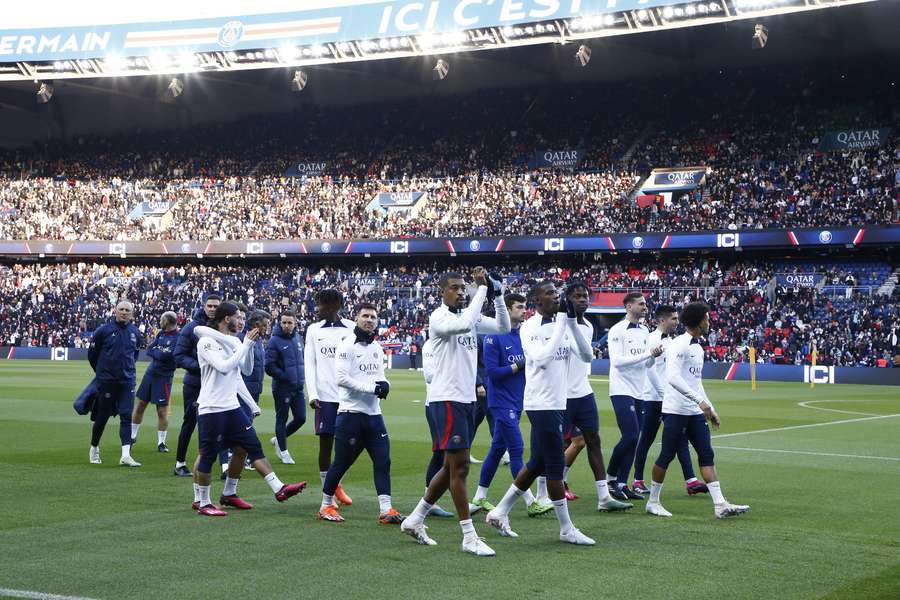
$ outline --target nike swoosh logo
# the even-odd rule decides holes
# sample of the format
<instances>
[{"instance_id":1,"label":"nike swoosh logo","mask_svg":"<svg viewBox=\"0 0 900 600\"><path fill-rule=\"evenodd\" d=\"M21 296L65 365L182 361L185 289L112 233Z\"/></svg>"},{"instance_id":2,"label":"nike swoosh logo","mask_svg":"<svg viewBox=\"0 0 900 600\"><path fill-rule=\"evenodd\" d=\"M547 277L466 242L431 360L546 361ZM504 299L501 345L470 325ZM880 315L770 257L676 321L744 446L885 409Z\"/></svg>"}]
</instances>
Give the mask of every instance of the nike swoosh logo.
<instances>
[{"instance_id":1,"label":"nike swoosh logo","mask_svg":"<svg viewBox=\"0 0 900 600\"><path fill-rule=\"evenodd\" d=\"M245 430L250 430L252 428L252 424L251 426L246 427Z\"/></svg>"},{"instance_id":2,"label":"nike swoosh logo","mask_svg":"<svg viewBox=\"0 0 900 600\"><path fill-rule=\"evenodd\" d=\"M380 436L382 437L387 437L388 435L389 434L385 433Z\"/></svg>"},{"instance_id":3,"label":"nike swoosh logo","mask_svg":"<svg viewBox=\"0 0 900 600\"><path fill-rule=\"evenodd\" d=\"M505 349L508 350L512 349L512 346L506 346Z\"/></svg>"}]
</instances>

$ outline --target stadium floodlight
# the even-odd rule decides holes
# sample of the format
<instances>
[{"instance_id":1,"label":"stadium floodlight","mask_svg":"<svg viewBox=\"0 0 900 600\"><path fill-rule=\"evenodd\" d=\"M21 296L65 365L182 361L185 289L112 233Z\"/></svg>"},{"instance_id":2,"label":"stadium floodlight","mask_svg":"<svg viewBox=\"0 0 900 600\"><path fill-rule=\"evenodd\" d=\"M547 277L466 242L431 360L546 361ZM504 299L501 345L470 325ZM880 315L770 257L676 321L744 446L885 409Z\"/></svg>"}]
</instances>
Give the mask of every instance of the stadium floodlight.
<instances>
[{"instance_id":1,"label":"stadium floodlight","mask_svg":"<svg viewBox=\"0 0 900 600\"><path fill-rule=\"evenodd\" d=\"M610 27L614 25L616 21L615 17L613 15L609 14L604 17L604 25L608 27Z\"/></svg>"},{"instance_id":2,"label":"stadium floodlight","mask_svg":"<svg viewBox=\"0 0 900 600\"><path fill-rule=\"evenodd\" d=\"M647 10L645 9L640 9L637 13L637 19L640 21L647 21L649 18L649 14Z\"/></svg>"},{"instance_id":3,"label":"stadium floodlight","mask_svg":"<svg viewBox=\"0 0 900 600\"><path fill-rule=\"evenodd\" d=\"M720 5L716 2L713 2L709 3L709 11L712 12L718 12L722 9Z\"/></svg>"},{"instance_id":4,"label":"stadium floodlight","mask_svg":"<svg viewBox=\"0 0 900 600\"><path fill-rule=\"evenodd\" d=\"M435 34L427 33L419 36L417 39L419 46L425 49L431 48L439 44L439 38Z\"/></svg>"},{"instance_id":5,"label":"stadium floodlight","mask_svg":"<svg viewBox=\"0 0 900 600\"><path fill-rule=\"evenodd\" d=\"M676 17L682 17L684 14L684 10L680 7L676 7L673 12Z\"/></svg>"},{"instance_id":6,"label":"stadium floodlight","mask_svg":"<svg viewBox=\"0 0 900 600\"><path fill-rule=\"evenodd\" d=\"M752 49L761 49L766 46L768 39L768 29L761 24L757 24L756 23L752 40Z\"/></svg>"},{"instance_id":7,"label":"stadium floodlight","mask_svg":"<svg viewBox=\"0 0 900 600\"><path fill-rule=\"evenodd\" d=\"M154 51L150 54L149 59L152 67L156 69L162 69L171 65L171 61L170 57L166 54L160 51Z\"/></svg>"},{"instance_id":8,"label":"stadium floodlight","mask_svg":"<svg viewBox=\"0 0 900 600\"><path fill-rule=\"evenodd\" d=\"M663 18L668 20L673 18L674 14L674 9L670 6L668 6L663 9L662 14Z\"/></svg>"},{"instance_id":9,"label":"stadium floodlight","mask_svg":"<svg viewBox=\"0 0 900 600\"><path fill-rule=\"evenodd\" d=\"M197 59L196 55L187 51L183 51L178 54L177 58L178 64L181 68L189 68L195 66Z\"/></svg>"},{"instance_id":10,"label":"stadium floodlight","mask_svg":"<svg viewBox=\"0 0 900 600\"><path fill-rule=\"evenodd\" d=\"M378 41L378 45L381 50L387 50L390 48L390 44L388 40L386 39L381 39Z\"/></svg>"},{"instance_id":11,"label":"stadium floodlight","mask_svg":"<svg viewBox=\"0 0 900 600\"><path fill-rule=\"evenodd\" d=\"M586 67L590 61L592 53L590 46L583 44L579 46L579 47L575 55L575 58L578 64L582 67Z\"/></svg>"},{"instance_id":12,"label":"stadium floodlight","mask_svg":"<svg viewBox=\"0 0 900 600\"><path fill-rule=\"evenodd\" d=\"M54 88L52 84L45 82L41 82L36 93L36 99L39 104L45 104L49 102L52 97L54 92Z\"/></svg>"},{"instance_id":13,"label":"stadium floodlight","mask_svg":"<svg viewBox=\"0 0 900 600\"><path fill-rule=\"evenodd\" d=\"M308 80L308 75L304 71L297 69L299 70L295 70L294 75L291 81L290 85L292 92L300 92L306 87Z\"/></svg>"},{"instance_id":14,"label":"stadium floodlight","mask_svg":"<svg viewBox=\"0 0 900 600\"><path fill-rule=\"evenodd\" d=\"M299 56L300 50L298 47L291 45L286 45L279 47L278 52L283 61L293 61Z\"/></svg>"},{"instance_id":15,"label":"stadium floodlight","mask_svg":"<svg viewBox=\"0 0 900 600\"><path fill-rule=\"evenodd\" d=\"M449 70L449 64L446 60L442 59L438 59L435 65L432 70L432 78L435 80L442 80L446 78L448 74Z\"/></svg>"},{"instance_id":16,"label":"stadium floodlight","mask_svg":"<svg viewBox=\"0 0 900 600\"><path fill-rule=\"evenodd\" d=\"M126 69L128 65L128 60L117 54L111 54L104 59L104 64L107 70L115 72L121 71Z\"/></svg>"},{"instance_id":17,"label":"stadium floodlight","mask_svg":"<svg viewBox=\"0 0 900 600\"><path fill-rule=\"evenodd\" d=\"M685 13L688 17L692 17L695 16L697 11L694 5L689 5L685 7Z\"/></svg>"}]
</instances>

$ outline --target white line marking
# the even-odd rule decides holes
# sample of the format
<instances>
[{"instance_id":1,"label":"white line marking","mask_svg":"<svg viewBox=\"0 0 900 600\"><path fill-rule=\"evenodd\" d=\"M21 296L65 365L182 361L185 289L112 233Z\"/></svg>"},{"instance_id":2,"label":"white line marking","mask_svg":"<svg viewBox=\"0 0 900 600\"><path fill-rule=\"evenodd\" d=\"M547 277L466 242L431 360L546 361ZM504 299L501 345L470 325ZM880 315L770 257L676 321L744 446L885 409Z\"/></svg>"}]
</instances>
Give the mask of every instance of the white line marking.
<instances>
[{"instance_id":1,"label":"white line marking","mask_svg":"<svg viewBox=\"0 0 900 600\"><path fill-rule=\"evenodd\" d=\"M25 590L20 590L4 588L0 588L0 596L5 596L15 598L22 598L38 600L94 600L86 597L61 595Z\"/></svg>"},{"instance_id":2,"label":"white line marking","mask_svg":"<svg viewBox=\"0 0 900 600\"><path fill-rule=\"evenodd\" d=\"M809 405L813 403L828 402L839 402L842 400L812 400L798 403L798 406L811 409L846 414L869 416L879 416L878 414L855 411L850 411L813 406Z\"/></svg>"},{"instance_id":3,"label":"white line marking","mask_svg":"<svg viewBox=\"0 0 900 600\"><path fill-rule=\"evenodd\" d=\"M896 457L886 457L880 456L862 455L835 453L827 453L807 451L800 451L776 449L766 449L741 447L723 446L717 445L714 449L725 449L756 452L780 453L791 454L797 454L828 457L853 458L892 461L900 462L900 458Z\"/></svg>"},{"instance_id":4,"label":"white line marking","mask_svg":"<svg viewBox=\"0 0 900 600\"><path fill-rule=\"evenodd\" d=\"M792 430L810 428L832 425L860 422L898 417L900 413L896 414L873 416L854 419L850 419L809 424L783 427L722 434L712 436L713 439L718 439L727 438L750 434L774 432Z\"/></svg>"}]
</instances>

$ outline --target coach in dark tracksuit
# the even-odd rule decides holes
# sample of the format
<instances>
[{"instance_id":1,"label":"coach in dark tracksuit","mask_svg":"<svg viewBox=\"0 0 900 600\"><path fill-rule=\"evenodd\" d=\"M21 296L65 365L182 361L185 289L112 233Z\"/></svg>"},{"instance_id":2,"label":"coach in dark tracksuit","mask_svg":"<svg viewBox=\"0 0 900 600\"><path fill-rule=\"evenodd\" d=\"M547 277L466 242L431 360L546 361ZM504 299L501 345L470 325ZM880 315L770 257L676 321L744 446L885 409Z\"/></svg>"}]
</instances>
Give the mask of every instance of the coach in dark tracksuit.
<instances>
[{"instance_id":1,"label":"coach in dark tracksuit","mask_svg":"<svg viewBox=\"0 0 900 600\"><path fill-rule=\"evenodd\" d=\"M175 346L174 355L176 365L186 371L183 381L184 416L179 435L176 453L176 465L174 471L174 475L187 477L192 475L186 464L186 456L191 437L196 427L197 419L197 401L200 391L200 368L197 357L197 344L199 340L194 334L194 330L197 326L206 325L213 317L217 308L221 302L221 298L216 294L207 294L204 298L203 308L194 311L192 320L182 328Z\"/></svg>"},{"instance_id":2,"label":"coach in dark tracksuit","mask_svg":"<svg viewBox=\"0 0 900 600\"><path fill-rule=\"evenodd\" d=\"M133 316L133 305L125 300L117 304L115 318L97 328L94 332L88 358L96 376L97 394L91 440L90 462L100 464L99 443L109 417L118 415L120 419L119 431L122 448L121 464L127 466L141 466L131 458L131 416L134 405L135 383L136 379L135 364L140 349L142 336L138 328L131 323Z\"/></svg>"},{"instance_id":3,"label":"coach in dark tracksuit","mask_svg":"<svg viewBox=\"0 0 900 600\"><path fill-rule=\"evenodd\" d=\"M276 411L275 422L276 434L275 438L280 456L285 464L293 464L293 460L287 449L287 437L293 434L306 422L306 406L303 395L304 371L303 344L297 331L297 319L293 311L283 311L266 349L265 371L273 379L272 388ZM293 414L293 420L288 424L289 413Z\"/></svg>"}]
</instances>

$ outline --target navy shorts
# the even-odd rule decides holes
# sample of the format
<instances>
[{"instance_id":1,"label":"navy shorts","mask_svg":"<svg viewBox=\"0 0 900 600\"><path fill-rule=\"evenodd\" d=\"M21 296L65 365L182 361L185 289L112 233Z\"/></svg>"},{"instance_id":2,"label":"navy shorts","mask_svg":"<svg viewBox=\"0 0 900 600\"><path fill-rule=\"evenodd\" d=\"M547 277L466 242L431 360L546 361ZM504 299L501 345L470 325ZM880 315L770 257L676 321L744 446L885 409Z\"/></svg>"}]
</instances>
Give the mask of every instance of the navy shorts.
<instances>
[{"instance_id":1,"label":"navy shorts","mask_svg":"<svg viewBox=\"0 0 900 600\"><path fill-rule=\"evenodd\" d=\"M172 382L173 378L156 376L150 373L145 373L136 394L137 398L142 401L154 404L158 406L168 406L170 399Z\"/></svg>"},{"instance_id":2,"label":"navy shorts","mask_svg":"<svg viewBox=\"0 0 900 600\"><path fill-rule=\"evenodd\" d=\"M336 419L338 412L339 402L327 402L319 400L315 409L315 435L335 435L336 427Z\"/></svg>"},{"instance_id":3,"label":"navy shorts","mask_svg":"<svg viewBox=\"0 0 900 600\"><path fill-rule=\"evenodd\" d=\"M210 467L223 449L239 447L246 451L251 462L265 457L252 421L240 407L228 411L198 415L198 428L199 448L202 464L208 461ZM200 472L210 472L207 469Z\"/></svg>"},{"instance_id":4,"label":"navy shorts","mask_svg":"<svg viewBox=\"0 0 900 600\"><path fill-rule=\"evenodd\" d=\"M567 403L566 413L568 428L573 428L579 429L583 432L595 433L599 431L599 419L598 412L594 395L592 393L579 398L568 398ZM574 435L570 437L578 437Z\"/></svg>"},{"instance_id":5,"label":"navy shorts","mask_svg":"<svg viewBox=\"0 0 900 600\"><path fill-rule=\"evenodd\" d=\"M662 413L663 423L662 448L656 464L661 467L666 469L676 455L680 444L685 436L696 451L700 467L714 466L714 453L711 442L711 435L704 415L683 415L667 413Z\"/></svg>"},{"instance_id":6,"label":"navy shorts","mask_svg":"<svg viewBox=\"0 0 900 600\"><path fill-rule=\"evenodd\" d=\"M361 450L365 448L374 448L388 443L388 435L382 415L369 415L364 413L344 411L336 414L335 425L335 439Z\"/></svg>"},{"instance_id":7,"label":"navy shorts","mask_svg":"<svg viewBox=\"0 0 900 600\"><path fill-rule=\"evenodd\" d=\"M528 410L526 413L531 423L531 456L526 466L531 473L546 476L548 480L562 480L565 463L564 445L563 441L566 418L566 411L544 410Z\"/></svg>"},{"instance_id":8,"label":"navy shorts","mask_svg":"<svg viewBox=\"0 0 900 600\"><path fill-rule=\"evenodd\" d=\"M450 401L429 403L427 409L430 415L429 423L433 444L433 451L442 450L450 450L469 449L475 432L474 418L475 414L475 403L466 403Z\"/></svg>"}]
</instances>

